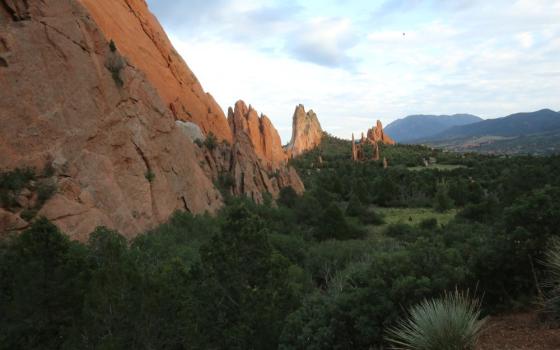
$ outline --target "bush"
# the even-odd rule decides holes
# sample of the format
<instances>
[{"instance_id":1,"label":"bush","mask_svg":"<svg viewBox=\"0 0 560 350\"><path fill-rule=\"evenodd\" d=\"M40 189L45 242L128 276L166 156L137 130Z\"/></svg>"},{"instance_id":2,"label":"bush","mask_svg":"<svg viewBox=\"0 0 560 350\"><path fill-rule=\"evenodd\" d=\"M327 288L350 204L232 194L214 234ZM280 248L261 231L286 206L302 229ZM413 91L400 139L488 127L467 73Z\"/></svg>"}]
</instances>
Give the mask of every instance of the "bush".
<instances>
[{"instance_id":1,"label":"bush","mask_svg":"<svg viewBox=\"0 0 560 350\"><path fill-rule=\"evenodd\" d=\"M362 238L365 234L365 232L359 228L349 224L342 212L335 203L331 203L328 208L326 208L321 216L320 222L316 228L315 237L319 240L335 239L342 240Z\"/></svg>"},{"instance_id":2,"label":"bush","mask_svg":"<svg viewBox=\"0 0 560 350\"><path fill-rule=\"evenodd\" d=\"M56 185L53 184L46 181L40 181L38 184L37 188L38 202L38 207L40 207L55 194L57 189Z\"/></svg>"},{"instance_id":3,"label":"bush","mask_svg":"<svg viewBox=\"0 0 560 350\"><path fill-rule=\"evenodd\" d=\"M156 176L154 172L150 169L146 171L145 176L146 180L151 183L152 182L155 180L155 176Z\"/></svg>"},{"instance_id":4,"label":"bush","mask_svg":"<svg viewBox=\"0 0 560 350\"><path fill-rule=\"evenodd\" d=\"M289 208L293 208L296 204L298 200L298 196L294 189L290 186L286 186L288 187L283 187L280 191L278 201L278 203L284 206Z\"/></svg>"},{"instance_id":5,"label":"bush","mask_svg":"<svg viewBox=\"0 0 560 350\"><path fill-rule=\"evenodd\" d=\"M480 320L480 303L476 300L472 300L467 293L456 292L447 295L440 299L426 300L411 309L409 318L401 320L396 327L389 330L387 340L394 344L394 349L444 350L474 350L485 320Z\"/></svg>"},{"instance_id":6,"label":"bush","mask_svg":"<svg viewBox=\"0 0 560 350\"><path fill-rule=\"evenodd\" d=\"M438 225L438 222L436 218L429 218L422 220L419 225L420 228L425 230L429 230L436 229Z\"/></svg>"},{"instance_id":7,"label":"bush","mask_svg":"<svg viewBox=\"0 0 560 350\"><path fill-rule=\"evenodd\" d=\"M36 179L36 175L34 169L30 168L17 168L11 171L0 173L0 206L7 208L17 207L16 198L20 191L26 187L30 182Z\"/></svg>"},{"instance_id":8,"label":"bush","mask_svg":"<svg viewBox=\"0 0 560 350\"><path fill-rule=\"evenodd\" d=\"M354 194L350 197L350 200L346 209L346 215L354 217L358 217L364 214L365 214L366 209L365 207L358 196Z\"/></svg>"},{"instance_id":9,"label":"bush","mask_svg":"<svg viewBox=\"0 0 560 350\"><path fill-rule=\"evenodd\" d=\"M549 277L543 284L543 288L545 289L544 312L549 316L556 321L560 321L560 239L556 239L552 241L550 249L546 252L545 265L549 272Z\"/></svg>"},{"instance_id":10,"label":"bush","mask_svg":"<svg viewBox=\"0 0 560 350\"><path fill-rule=\"evenodd\" d=\"M437 184L437 191L435 195L433 208L437 211L440 212L445 212L453 208L454 203L449 194L449 190L447 184L444 182L442 182Z\"/></svg>"},{"instance_id":11,"label":"bush","mask_svg":"<svg viewBox=\"0 0 560 350\"><path fill-rule=\"evenodd\" d=\"M121 70L125 68L126 64L125 60L116 52L116 46L115 50L111 50L112 52L111 56L107 59L106 67L111 73L111 75L115 83L119 88L123 86L124 82L120 75Z\"/></svg>"},{"instance_id":12,"label":"bush","mask_svg":"<svg viewBox=\"0 0 560 350\"><path fill-rule=\"evenodd\" d=\"M216 136L211 132L209 132L204 143L205 147L209 150L211 151L215 149L217 147L218 143Z\"/></svg>"}]
</instances>

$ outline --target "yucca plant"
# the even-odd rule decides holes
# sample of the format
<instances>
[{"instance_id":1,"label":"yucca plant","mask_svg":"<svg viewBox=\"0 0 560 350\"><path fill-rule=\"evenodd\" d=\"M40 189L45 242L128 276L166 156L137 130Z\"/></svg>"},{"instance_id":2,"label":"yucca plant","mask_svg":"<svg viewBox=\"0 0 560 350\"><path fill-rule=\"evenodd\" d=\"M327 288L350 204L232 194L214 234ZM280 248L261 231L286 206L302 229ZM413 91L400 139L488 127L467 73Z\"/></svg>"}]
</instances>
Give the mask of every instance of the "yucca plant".
<instances>
[{"instance_id":1,"label":"yucca plant","mask_svg":"<svg viewBox=\"0 0 560 350\"><path fill-rule=\"evenodd\" d=\"M447 293L441 298L425 301L411 308L409 312L409 317L398 322L395 328L390 329L386 339L393 345L392 349L411 350L469 350L474 349L485 321L480 319L480 301L470 298L469 293L456 291L452 293Z\"/></svg>"},{"instance_id":2,"label":"yucca plant","mask_svg":"<svg viewBox=\"0 0 560 350\"><path fill-rule=\"evenodd\" d=\"M554 239L551 243L549 248L545 256L545 266L547 267L549 274L549 278L542 284L545 290L544 307L544 311L550 315L554 320L559 321L560 319L560 239Z\"/></svg>"}]
</instances>

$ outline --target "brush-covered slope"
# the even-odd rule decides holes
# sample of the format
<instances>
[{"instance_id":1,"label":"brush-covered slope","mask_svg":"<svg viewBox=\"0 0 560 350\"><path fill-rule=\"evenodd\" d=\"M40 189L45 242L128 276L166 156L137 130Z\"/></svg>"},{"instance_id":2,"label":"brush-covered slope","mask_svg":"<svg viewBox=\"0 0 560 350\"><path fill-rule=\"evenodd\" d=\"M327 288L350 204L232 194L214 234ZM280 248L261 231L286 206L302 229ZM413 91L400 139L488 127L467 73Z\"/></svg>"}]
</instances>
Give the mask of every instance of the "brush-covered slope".
<instances>
[{"instance_id":1,"label":"brush-covered slope","mask_svg":"<svg viewBox=\"0 0 560 350\"><path fill-rule=\"evenodd\" d=\"M384 128L397 142L404 143L409 143L419 139L423 139L440 133L451 127L470 124L482 121L482 118L468 114L457 114L453 115L413 115L400 119L394 121Z\"/></svg>"}]
</instances>

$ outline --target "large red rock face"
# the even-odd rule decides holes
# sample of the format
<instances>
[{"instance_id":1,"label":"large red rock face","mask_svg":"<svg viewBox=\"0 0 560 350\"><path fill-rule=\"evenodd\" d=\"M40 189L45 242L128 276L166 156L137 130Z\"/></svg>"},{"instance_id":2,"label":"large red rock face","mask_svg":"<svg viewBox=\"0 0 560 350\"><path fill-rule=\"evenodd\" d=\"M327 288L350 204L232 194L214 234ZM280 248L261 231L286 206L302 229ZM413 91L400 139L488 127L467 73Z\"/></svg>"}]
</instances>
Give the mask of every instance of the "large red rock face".
<instances>
[{"instance_id":1,"label":"large red rock face","mask_svg":"<svg viewBox=\"0 0 560 350\"><path fill-rule=\"evenodd\" d=\"M306 113L304 106L300 104L300 105L296 107L293 118L292 138L286 149L290 157L294 157L299 155L318 146L321 142L323 134L323 131L316 115L312 110Z\"/></svg>"},{"instance_id":2,"label":"large red rock face","mask_svg":"<svg viewBox=\"0 0 560 350\"><path fill-rule=\"evenodd\" d=\"M75 239L84 240L95 227L101 225L116 229L130 237L167 220L174 210L184 210L197 213L217 210L222 204L221 194L213 185L224 173L232 178L231 194L246 195L261 203L268 191L275 198L282 187L291 186L300 194L305 188L294 169L285 165L287 156L280 144L280 137L268 119L240 102L229 127L227 120L210 95L204 93L196 78L173 49L163 31L142 0L0 0L0 141L0 171L28 166L40 169L51 163L55 173L46 180L56 186L57 193L43 205L38 214L47 217ZM24 205L14 208L0 208L0 231L25 229L28 225L23 214ZM200 135L199 126L205 134L214 133L221 141L214 150L206 150L193 144L193 136ZM27 194L21 198L23 202L34 202L35 195L26 188ZM193 122L181 124L177 119Z\"/></svg>"},{"instance_id":3,"label":"large red rock face","mask_svg":"<svg viewBox=\"0 0 560 350\"><path fill-rule=\"evenodd\" d=\"M82 239L98 225L106 225L130 236L165 221L177 208L197 213L216 210L221 205L221 196L199 166L194 146L175 124L174 117L144 74L123 58L118 50L111 50L107 38L80 3L73 0L22 1L1 0L0 13L0 139L0 169L5 170L29 165L38 169L51 162L55 170L54 182L59 190L42 208L39 214L50 219L75 238ZM3 211L2 220L21 230L25 225L20 221Z\"/></svg>"},{"instance_id":4,"label":"large red rock face","mask_svg":"<svg viewBox=\"0 0 560 350\"><path fill-rule=\"evenodd\" d=\"M211 131L219 138L231 142L232 136L223 112L212 96L204 92L202 86L182 58L176 51L159 23L149 10L144 0L77 0L85 5L94 20L107 38L113 40L119 49L131 63L144 73L157 90L165 102L170 108L177 119L195 122L206 134Z\"/></svg>"}]
</instances>

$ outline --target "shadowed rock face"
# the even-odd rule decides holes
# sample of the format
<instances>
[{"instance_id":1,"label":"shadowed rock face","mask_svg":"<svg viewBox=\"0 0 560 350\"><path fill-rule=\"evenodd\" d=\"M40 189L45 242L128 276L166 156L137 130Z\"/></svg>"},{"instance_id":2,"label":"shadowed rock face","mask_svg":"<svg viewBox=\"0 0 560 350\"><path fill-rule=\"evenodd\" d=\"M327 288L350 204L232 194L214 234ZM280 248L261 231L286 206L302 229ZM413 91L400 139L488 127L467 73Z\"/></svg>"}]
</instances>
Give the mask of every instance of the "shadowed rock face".
<instances>
[{"instance_id":1,"label":"shadowed rock face","mask_svg":"<svg viewBox=\"0 0 560 350\"><path fill-rule=\"evenodd\" d=\"M163 31L142 0L46 0L42 1L0 0L0 152L0 172L23 167L41 169L50 163L55 172L48 180L57 187L56 194L43 205L38 214L47 217L75 239L85 240L94 227L101 225L116 229L130 237L167 220L174 210L184 210L195 213L217 210L222 204L222 196L213 184L224 174L233 179L229 191L236 195L246 195L261 203L268 191L274 198L282 187L291 186L300 194L305 188L294 169L286 166L287 155L281 147L280 138L268 118L239 102L229 122L211 97L203 92L196 78L173 49ZM0 208L0 231L24 229L29 224L21 218L24 207ZM212 150L194 145L193 140L211 132L218 136L218 146Z\"/></svg>"},{"instance_id":2,"label":"shadowed rock face","mask_svg":"<svg viewBox=\"0 0 560 350\"><path fill-rule=\"evenodd\" d=\"M107 38L80 3L73 0L32 1L3 0L18 11L10 12L0 5L0 54L7 62L0 69L0 169L4 170L27 166L41 169L49 162L54 167L57 192L38 212L53 221L74 238L82 239L98 225L106 225L130 236L163 222L177 209L198 213L216 210L221 204L221 196L199 166L194 145L176 125L174 116L143 73L122 56L118 48L111 49ZM21 18L26 18L24 26L20 24Z\"/></svg>"},{"instance_id":3,"label":"shadowed rock face","mask_svg":"<svg viewBox=\"0 0 560 350\"><path fill-rule=\"evenodd\" d=\"M316 115L312 110L306 113L304 106L300 104L296 107L293 118L293 122L292 137L290 143L286 146L286 150L291 158L300 155L306 151L310 150L316 147L320 144L323 134L322 128Z\"/></svg>"}]
</instances>

